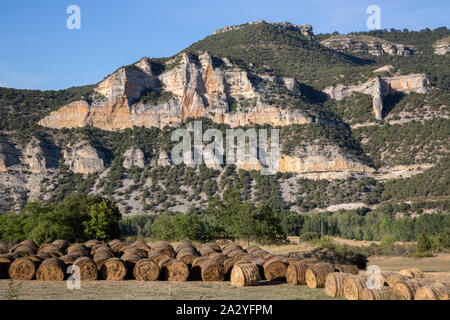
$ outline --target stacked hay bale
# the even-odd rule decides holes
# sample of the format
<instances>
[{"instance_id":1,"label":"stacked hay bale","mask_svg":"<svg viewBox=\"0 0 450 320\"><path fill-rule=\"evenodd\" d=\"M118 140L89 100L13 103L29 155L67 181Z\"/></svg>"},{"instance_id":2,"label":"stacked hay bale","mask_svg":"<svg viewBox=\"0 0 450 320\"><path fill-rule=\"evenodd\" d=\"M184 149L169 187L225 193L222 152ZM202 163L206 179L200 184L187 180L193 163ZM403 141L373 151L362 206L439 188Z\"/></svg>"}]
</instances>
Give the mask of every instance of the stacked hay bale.
<instances>
[{"instance_id":1,"label":"stacked hay bale","mask_svg":"<svg viewBox=\"0 0 450 320\"><path fill-rule=\"evenodd\" d=\"M265 278L270 281L284 281L286 278L286 273L288 265L287 264L282 256L274 256L266 261L263 265Z\"/></svg>"},{"instance_id":2,"label":"stacked hay bale","mask_svg":"<svg viewBox=\"0 0 450 320\"><path fill-rule=\"evenodd\" d=\"M54 258L49 258L42 261L42 262L36 272L36 279L42 281L60 281L64 280L66 272L65 264L61 260Z\"/></svg>"},{"instance_id":3,"label":"stacked hay bale","mask_svg":"<svg viewBox=\"0 0 450 320\"><path fill-rule=\"evenodd\" d=\"M333 273L334 271L334 266L329 263L319 263L312 265L308 266L308 267L305 274L305 280L308 287L313 288L323 288L325 285L326 277L329 273Z\"/></svg>"},{"instance_id":4,"label":"stacked hay bale","mask_svg":"<svg viewBox=\"0 0 450 320\"><path fill-rule=\"evenodd\" d=\"M188 265L189 269L191 269L192 265L192 264L197 257L198 257L198 253L195 247L190 243L184 243L180 245L179 245L176 250L175 252L176 256L177 259L182 261Z\"/></svg>"},{"instance_id":5,"label":"stacked hay bale","mask_svg":"<svg viewBox=\"0 0 450 320\"><path fill-rule=\"evenodd\" d=\"M389 287L383 286L385 287L381 287L378 289L373 289L365 288L361 299L364 300L401 300L401 297L396 294L391 287Z\"/></svg>"},{"instance_id":6,"label":"stacked hay bale","mask_svg":"<svg viewBox=\"0 0 450 320\"><path fill-rule=\"evenodd\" d=\"M427 285L421 287L416 290L414 297L415 300L450 300L450 283L448 283L434 282L434 283Z\"/></svg>"},{"instance_id":7,"label":"stacked hay bale","mask_svg":"<svg viewBox=\"0 0 450 320\"><path fill-rule=\"evenodd\" d=\"M97 280L98 276L98 267L94 260L89 257L79 257L74 261L73 265L77 266L80 270L81 281L82 280Z\"/></svg>"},{"instance_id":8,"label":"stacked hay bale","mask_svg":"<svg viewBox=\"0 0 450 320\"><path fill-rule=\"evenodd\" d=\"M187 265L183 261L170 257L161 260L158 264L160 269L160 279L163 280L179 282L180 281L187 281L189 274L189 269Z\"/></svg>"},{"instance_id":9,"label":"stacked hay bale","mask_svg":"<svg viewBox=\"0 0 450 320\"><path fill-rule=\"evenodd\" d=\"M413 279L405 281L402 280L395 283L392 288L395 293L399 296L400 296L402 300L413 300L417 290L422 287L428 286L432 285L435 281L430 279Z\"/></svg>"},{"instance_id":10,"label":"stacked hay bale","mask_svg":"<svg viewBox=\"0 0 450 320\"><path fill-rule=\"evenodd\" d=\"M399 274L407 277L419 279L424 278L424 274L423 273L420 269L416 268L411 268L409 269L404 269L399 271Z\"/></svg>"},{"instance_id":11,"label":"stacked hay bale","mask_svg":"<svg viewBox=\"0 0 450 320\"><path fill-rule=\"evenodd\" d=\"M154 261L153 260L148 258L144 258L137 261L134 267L133 274L136 280L143 281L155 281L159 278L160 274L160 268L158 264Z\"/></svg>"},{"instance_id":12,"label":"stacked hay bale","mask_svg":"<svg viewBox=\"0 0 450 320\"><path fill-rule=\"evenodd\" d=\"M106 280L112 280L117 281L125 279L128 270L126 262L122 260L119 258L111 258L102 263L102 264L99 271L100 277L101 279Z\"/></svg>"},{"instance_id":13,"label":"stacked hay bale","mask_svg":"<svg viewBox=\"0 0 450 320\"><path fill-rule=\"evenodd\" d=\"M286 272L286 281L291 285L306 285L306 279L305 277L307 268L310 266L314 265L314 263L307 262L301 261L292 261L288 266Z\"/></svg>"},{"instance_id":14,"label":"stacked hay bale","mask_svg":"<svg viewBox=\"0 0 450 320\"><path fill-rule=\"evenodd\" d=\"M366 285L368 277L367 275L349 275L351 276L347 276L344 282L344 296L349 300L361 300L364 292L364 290L367 286Z\"/></svg>"},{"instance_id":15,"label":"stacked hay bale","mask_svg":"<svg viewBox=\"0 0 450 320\"><path fill-rule=\"evenodd\" d=\"M255 264L249 263L242 263L234 266L231 272L231 285L241 287L248 286L255 286L259 285L260 280L259 271Z\"/></svg>"},{"instance_id":16,"label":"stacked hay bale","mask_svg":"<svg viewBox=\"0 0 450 320\"><path fill-rule=\"evenodd\" d=\"M224 268L214 260L204 257L196 258L192 264L191 274L192 272L192 278L196 280L209 281L223 281L225 276Z\"/></svg>"},{"instance_id":17,"label":"stacked hay bale","mask_svg":"<svg viewBox=\"0 0 450 320\"><path fill-rule=\"evenodd\" d=\"M354 275L350 273L334 272L335 273L331 273L327 274L325 281L325 292L328 296L335 297L340 297L344 296L344 284L347 277L352 275Z\"/></svg>"},{"instance_id":18,"label":"stacked hay bale","mask_svg":"<svg viewBox=\"0 0 450 320\"><path fill-rule=\"evenodd\" d=\"M8 269L9 277L14 280L31 280L35 278L36 272L39 266L40 262L32 260L28 257L21 257L14 260L10 265Z\"/></svg>"}]
</instances>

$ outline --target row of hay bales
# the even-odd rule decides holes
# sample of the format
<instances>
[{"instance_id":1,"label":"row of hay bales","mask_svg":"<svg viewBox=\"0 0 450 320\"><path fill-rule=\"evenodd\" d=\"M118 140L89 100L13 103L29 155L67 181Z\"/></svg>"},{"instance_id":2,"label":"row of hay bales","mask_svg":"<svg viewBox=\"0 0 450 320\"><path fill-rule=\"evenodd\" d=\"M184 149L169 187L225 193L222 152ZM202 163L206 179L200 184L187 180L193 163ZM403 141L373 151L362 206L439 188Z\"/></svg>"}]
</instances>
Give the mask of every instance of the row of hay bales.
<instances>
[{"instance_id":1,"label":"row of hay bales","mask_svg":"<svg viewBox=\"0 0 450 320\"><path fill-rule=\"evenodd\" d=\"M324 288L327 295L334 297L344 297L350 300L449 300L450 294L450 283L441 282L431 279L426 279L422 271L414 268L415 269L404 269L397 273L393 272L382 272L380 275L380 289L371 289L367 287L368 274L333 273L330 272L326 277Z\"/></svg>"}]
</instances>

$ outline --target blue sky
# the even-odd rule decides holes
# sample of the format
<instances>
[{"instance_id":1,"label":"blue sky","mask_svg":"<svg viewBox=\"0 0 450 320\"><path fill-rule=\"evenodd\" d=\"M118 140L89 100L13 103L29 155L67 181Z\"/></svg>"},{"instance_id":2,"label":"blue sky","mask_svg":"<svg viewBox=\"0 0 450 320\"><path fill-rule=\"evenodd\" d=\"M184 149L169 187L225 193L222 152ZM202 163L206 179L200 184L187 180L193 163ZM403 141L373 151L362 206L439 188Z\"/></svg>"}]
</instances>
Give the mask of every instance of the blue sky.
<instances>
[{"instance_id":1,"label":"blue sky","mask_svg":"<svg viewBox=\"0 0 450 320\"><path fill-rule=\"evenodd\" d=\"M428 27L432 29L442 26L448 27L450 7L449 0L402 0L398 1L384 0L335 1L331 0L229 0L225 1L203 0L178 1L130 0L18 0L10 1L2 0L0 4L0 86L45 90L66 88L72 86L96 83L120 66L132 63L144 56L153 57L164 57L173 55L191 44L209 35L215 30L224 26L265 19L270 22L289 21L296 24L312 24L315 33L332 32L336 30L342 33L367 30L366 23L368 16L365 9L373 3L381 8L381 28L390 28L418 30ZM69 30L66 26L67 15L66 10L69 5L78 5L81 10L81 30Z\"/></svg>"}]
</instances>

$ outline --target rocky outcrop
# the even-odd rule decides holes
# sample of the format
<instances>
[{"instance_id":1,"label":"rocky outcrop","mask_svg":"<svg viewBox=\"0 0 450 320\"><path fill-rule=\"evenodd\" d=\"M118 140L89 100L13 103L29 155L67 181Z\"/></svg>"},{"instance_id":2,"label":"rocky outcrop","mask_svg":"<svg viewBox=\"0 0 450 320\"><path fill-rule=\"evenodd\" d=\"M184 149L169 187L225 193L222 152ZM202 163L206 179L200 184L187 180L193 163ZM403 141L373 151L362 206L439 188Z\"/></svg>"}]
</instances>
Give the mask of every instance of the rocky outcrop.
<instances>
[{"instance_id":1,"label":"rocky outcrop","mask_svg":"<svg viewBox=\"0 0 450 320\"><path fill-rule=\"evenodd\" d=\"M373 172L374 169L364 165L360 162L345 155L337 147L331 146L322 147L317 145L309 145L307 146L300 147L291 155L282 155L280 161L279 168L279 172L288 173L286 172L301 174L306 173L337 172Z\"/></svg>"},{"instance_id":2,"label":"rocky outcrop","mask_svg":"<svg viewBox=\"0 0 450 320\"><path fill-rule=\"evenodd\" d=\"M183 53L167 63L170 68L158 76L153 73L151 60L143 59L131 67L123 67L101 82L94 89L98 96L93 102L77 101L62 107L40 121L40 125L57 129L90 126L97 127L106 130L126 129L135 126L153 127L178 126L187 119L205 117L217 122L233 126L256 124L286 125L304 123L311 120L297 110L285 109L283 105L276 106L265 103L263 98L266 91L275 86L281 86L297 95L301 95L299 82L293 78L258 76L234 66L228 61L216 59L206 52L201 52L197 54ZM173 95L166 101L145 103L140 97L150 91L158 93L167 92ZM241 101L253 101L251 105L232 110L232 104Z\"/></svg>"},{"instance_id":3,"label":"rocky outcrop","mask_svg":"<svg viewBox=\"0 0 450 320\"><path fill-rule=\"evenodd\" d=\"M65 164L69 167L69 169L75 173L88 174L98 172L104 169L103 153L88 145L84 142L81 143L68 149L63 150L63 155L65 160Z\"/></svg>"},{"instance_id":4,"label":"rocky outcrop","mask_svg":"<svg viewBox=\"0 0 450 320\"><path fill-rule=\"evenodd\" d=\"M303 35L311 40L315 39L312 26L308 24L303 25L299 25L293 24L289 22L285 22L275 23L267 22L263 19L254 22L250 22L246 24L239 25L227 26L221 29L213 31L213 34L217 34L234 30L237 30L248 25L259 24L263 24L263 23L272 25L285 30L292 30L299 31Z\"/></svg>"},{"instance_id":5,"label":"rocky outcrop","mask_svg":"<svg viewBox=\"0 0 450 320\"><path fill-rule=\"evenodd\" d=\"M158 166L168 166L172 165L172 162L168 153L169 152L163 151L161 151L159 155L158 164Z\"/></svg>"},{"instance_id":6,"label":"rocky outcrop","mask_svg":"<svg viewBox=\"0 0 450 320\"><path fill-rule=\"evenodd\" d=\"M435 51L434 53L438 55L444 55L450 52L450 36L446 37L437 41L433 44L433 47Z\"/></svg>"},{"instance_id":7,"label":"rocky outcrop","mask_svg":"<svg viewBox=\"0 0 450 320\"><path fill-rule=\"evenodd\" d=\"M130 169L135 166L139 168L144 168L146 163L144 153L139 149L131 148L124 153L123 158L124 156L123 166L124 168L129 169Z\"/></svg>"},{"instance_id":8,"label":"rocky outcrop","mask_svg":"<svg viewBox=\"0 0 450 320\"><path fill-rule=\"evenodd\" d=\"M37 139L33 139L31 142L26 145L23 151L24 160L23 162L30 168L31 172L35 173L39 173L47 171L46 158L44 152L41 147L40 143Z\"/></svg>"},{"instance_id":9,"label":"rocky outcrop","mask_svg":"<svg viewBox=\"0 0 450 320\"><path fill-rule=\"evenodd\" d=\"M377 120L382 120L383 104L383 97L398 92L408 93L412 92L421 93L426 93L430 88L430 83L425 74L412 74L410 75L391 77L376 77L361 85L350 86L340 85L333 87L328 87L323 90L331 99L341 100L352 94L353 92L357 92L370 95L373 97L373 112Z\"/></svg>"},{"instance_id":10,"label":"rocky outcrop","mask_svg":"<svg viewBox=\"0 0 450 320\"><path fill-rule=\"evenodd\" d=\"M9 143L4 142L0 143L0 172L6 172L10 166L20 165L21 163L22 154L20 150L10 143Z\"/></svg>"},{"instance_id":11,"label":"rocky outcrop","mask_svg":"<svg viewBox=\"0 0 450 320\"><path fill-rule=\"evenodd\" d=\"M329 48L339 52L348 52L354 54L368 54L376 56L383 55L393 55L406 56L414 54L415 46L401 44L397 44L375 37L363 35L335 35L320 42L321 44Z\"/></svg>"}]
</instances>

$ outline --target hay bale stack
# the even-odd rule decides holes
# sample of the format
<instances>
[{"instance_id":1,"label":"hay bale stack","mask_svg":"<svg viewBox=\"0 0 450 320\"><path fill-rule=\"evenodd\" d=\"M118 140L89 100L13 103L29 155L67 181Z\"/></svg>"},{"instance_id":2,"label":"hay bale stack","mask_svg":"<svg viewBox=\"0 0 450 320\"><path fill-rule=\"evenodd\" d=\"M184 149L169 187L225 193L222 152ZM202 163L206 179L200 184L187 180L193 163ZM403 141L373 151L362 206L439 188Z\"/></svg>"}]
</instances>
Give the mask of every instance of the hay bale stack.
<instances>
[{"instance_id":1,"label":"hay bale stack","mask_svg":"<svg viewBox=\"0 0 450 320\"><path fill-rule=\"evenodd\" d=\"M349 300L361 300L364 292L364 290L367 286L366 285L368 277L367 275L351 275L346 278L344 284L344 296Z\"/></svg>"},{"instance_id":2,"label":"hay bale stack","mask_svg":"<svg viewBox=\"0 0 450 320\"><path fill-rule=\"evenodd\" d=\"M21 245L23 244L16 246L12 253L20 254L23 257L32 256L36 254L37 252L37 251L30 247L26 245Z\"/></svg>"},{"instance_id":3,"label":"hay bale stack","mask_svg":"<svg viewBox=\"0 0 450 320\"><path fill-rule=\"evenodd\" d=\"M286 276L287 264L283 261L283 257L280 256L276 256L266 261L263 265L265 278L270 281L277 280L285 280Z\"/></svg>"},{"instance_id":4,"label":"hay bale stack","mask_svg":"<svg viewBox=\"0 0 450 320\"><path fill-rule=\"evenodd\" d=\"M413 279L407 276L394 273L394 274L389 275L388 277L384 279L384 282L382 281L383 279L380 280L381 284L379 285L384 285L384 284L390 287L393 287L396 282L401 281L407 281Z\"/></svg>"},{"instance_id":5,"label":"hay bale stack","mask_svg":"<svg viewBox=\"0 0 450 320\"><path fill-rule=\"evenodd\" d=\"M348 273L355 275L359 274L359 271L356 265L343 265L337 264L339 265L334 265L335 272Z\"/></svg>"},{"instance_id":6,"label":"hay bale stack","mask_svg":"<svg viewBox=\"0 0 450 320\"><path fill-rule=\"evenodd\" d=\"M133 275L136 280L141 281L155 281L159 278L160 274L160 268L158 264L154 261L152 259L146 258L138 261L135 265L133 271Z\"/></svg>"},{"instance_id":7,"label":"hay bale stack","mask_svg":"<svg viewBox=\"0 0 450 320\"><path fill-rule=\"evenodd\" d=\"M449 300L450 292L450 284L440 283L441 282L437 282L421 287L417 289L414 296L414 300Z\"/></svg>"},{"instance_id":8,"label":"hay bale stack","mask_svg":"<svg viewBox=\"0 0 450 320\"><path fill-rule=\"evenodd\" d=\"M52 258L52 256L50 254L46 253L40 253L36 255L38 257L42 260L49 259L47 258Z\"/></svg>"},{"instance_id":9,"label":"hay bale stack","mask_svg":"<svg viewBox=\"0 0 450 320\"><path fill-rule=\"evenodd\" d=\"M183 261L169 257L168 258L161 260L158 264L160 268L160 279L170 281L186 281L189 276L189 269L187 265Z\"/></svg>"},{"instance_id":10,"label":"hay bale stack","mask_svg":"<svg viewBox=\"0 0 450 320\"><path fill-rule=\"evenodd\" d=\"M252 254L257 251L260 250L261 250L261 248L257 246L250 246L245 249L245 250L248 254Z\"/></svg>"},{"instance_id":11,"label":"hay bale stack","mask_svg":"<svg viewBox=\"0 0 450 320\"><path fill-rule=\"evenodd\" d=\"M54 241L51 243L57 246L63 251L64 251L68 248L69 244L69 242L65 240L61 239L58 239Z\"/></svg>"},{"instance_id":12,"label":"hay bale stack","mask_svg":"<svg viewBox=\"0 0 450 320\"><path fill-rule=\"evenodd\" d=\"M89 254L89 250L84 244L80 243L75 243L71 245L66 249L66 254L70 254L74 252L78 252L83 253L80 255L84 255L88 256Z\"/></svg>"},{"instance_id":13,"label":"hay bale stack","mask_svg":"<svg viewBox=\"0 0 450 320\"><path fill-rule=\"evenodd\" d=\"M114 239L109 242L108 243L109 246L112 247L117 244L123 243L122 242L122 241L118 239Z\"/></svg>"},{"instance_id":14,"label":"hay bale stack","mask_svg":"<svg viewBox=\"0 0 450 320\"><path fill-rule=\"evenodd\" d=\"M32 260L26 257L20 258L14 260L10 265L8 269L8 273L10 278L14 280L32 280L35 276L39 263Z\"/></svg>"},{"instance_id":15,"label":"hay bale stack","mask_svg":"<svg viewBox=\"0 0 450 320\"><path fill-rule=\"evenodd\" d=\"M198 256L189 249L183 249L177 253L176 258L177 259L181 260L189 266L190 269L192 265L192 264L197 257L198 259Z\"/></svg>"},{"instance_id":16,"label":"hay bale stack","mask_svg":"<svg viewBox=\"0 0 450 320\"><path fill-rule=\"evenodd\" d=\"M114 258L114 256L111 252L105 251L99 251L95 253L93 257L94 262L96 263L98 268L100 268L103 263L108 260L112 258Z\"/></svg>"},{"instance_id":17,"label":"hay bale stack","mask_svg":"<svg viewBox=\"0 0 450 320\"><path fill-rule=\"evenodd\" d=\"M40 263L44 260L46 259L43 259L36 255L31 255L33 256L26 256L33 261L38 262L36 263Z\"/></svg>"},{"instance_id":18,"label":"hay bale stack","mask_svg":"<svg viewBox=\"0 0 450 320\"><path fill-rule=\"evenodd\" d=\"M101 252L108 253L114 255L114 251L108 246L101 244L93 246L90 250L90 255L93 256L97 253L103 253Z\"/></svg>"},{"instance_id":19,"label":"hay bale stack","mask_svg":"<svg viewBox=\"0 0 450 320\"><path fill-rule=\"evenodd\" d=\"M252 255L259 257L263 257L268 254L270 254L266 251L261 249L262 250L257 250L252 252Z\"/></svg>"},{"instance_id":20,"label":"hay bale stack","mask_svg":"<svg viewBox=\"0 0 450 320\"><path fill-rule=\"evenodd\" d=\"M128 246L123 248L122 248L120 252L118 253L122 256L127 255L138 255L144 258L148 256L148 252L143 249L136 247L132 246Z\"/></svg>"},{"instance_id":21,"label":"hay bale stack","mask_svg":"<svg viewBox=\"0 0 450 320\"><path fill-rule=\"evenodd\" d=\"M207 282L214 281L224 281L224 268L215 261L211 259L207 258L198 258L193 262L192 267L192 273L197 276L203 281Z\"/></svg>"},{"instance_id":22,"label":"hay bale stack","mask_svg":"<svg viewBox=\"0 0 450 320\"><path fill-rule=\"evenodd\" d=\"M400 280L402 281L397 281L393 286L392 288L395 293L399 295L402 300L413 300L416 292L421 286L418 281L406 281Z\"/></svg>"},{"instance_id":23,"label":"hay bale stack","mask_svg":"<svg viewBox=\"0 0 450 320\"><path fill-rule=\"evenodd\" d=\"M423 273L420 269L416 268L411 268L409 269L404 269L399 271L399 274L402 275L412 278L420 279L425 277Z\"/></svg>"},{"instance_id":24,"label":"hay bale stack","mask_svg":"<svg viewBox=\"0 0 450 320\"><path fill-rule=\"evenodd\" d=\"M334 266L328 263L319 263L317 264L308 266L306 271L305 274L305 281L309 288L323 288L325 285L326 277L329 273L333 273L334 271Z\"/></svg>"},{"instance_id":25,"label":"hay bale stack","mask_svg":"<svg viewBox=\"0 0 450 320\"><path fill-rule=\"evenodd\" d=\"M386 281L388 277L393 275L397 275L399 273L393 272L381 272L380 275L380 285L382 286L387 285Z\"/></svg>"},{"instance_id":26,"label":"hay bale stack","mask_svg":"<svg viewBox=\"0 0 450 320\"><path fill-rule=\"evenodd\" d=\"M122 260L118 258L111 258L102 263L102 264L100 268L100 275L101 279L108 280L112 280L116 281L123 280L127 274L127 264Z\"/></svg>"},{"instance_id":27,"label":"hay bale stack","mask_svg":"<svg viewBox=\"0 0 450 320\"><path fill-rule=\"evenodd\" d=\"M252 263L243 263L241 264L237 264L233 266L230 277L231 283L234 286L242 287L247 286L255 286L259 285L260 280L260 276L259 271L256 265Z\"/></svg>"},{"instance_id":28,"label":"hay bale stack","mask_svg":"<svg viewBox=\"0 0 450 320\"><path fill-rule=\"evenodd\" d=\"M150 246L149 246L145 243L141 241L135 241L135 242L131 244L131 246L137 248L146 252L147 253L151 250Z\"/></svg>"},{"instance_id":29,"label":"hay bale stack","mask_svg":"<svg viewBox=\"0 0 450 320\"><path fill-rule=\"evenodd\" d=\"M73 265L76 265L80 270L81 280L97 280L98 276L98 269L97 265L95 261L88 257L80 257L74 261Z\"/></svg>"},{"instance_id":30,"label":"hay bale stack","mask_svg":"<svg viewBox=\"0 0 450 320\"><path fill-rule=\"evenodd\" d=\"M235 264L240 260L237 258L230 258L226 260L225 260L223 265L224 269L224 275L225 273L224 279L229 281L231 274L232 269L234 265Z\"/></svg>"},{"instance_id":31,"label":"hay bale stack","mask_svg":"<svg viewBox=\"0 0 450 320\"><path fill-rule=\"evenodd\" d=\"M352 273L334 272L335 273L331 273L326 276L325 285L325 292L328 296L335 297L340 297L344 296L344 285L345 281L348 276L353 275Z\"/></svg>"},{"instance_id":32,"label":"hay bale stack","mask_svg":"<svg viewBox=\"0 0 450 320\"><path fill-rule=\"evenodd\" d=\"M219 252L213 249L214 248L207 246L203 246L205 247L200 247L198 250L201 256L207 256L211 254L217 253Z\"/></svg>"},{"instance_id":33,"label":"hay bale stack","mask_svg":"<svg viewBox=\"0 0 450 320\"><path fill-rule=\"evenodd\" d=\"M361 299L364 300L400 300L400 297L389 287L382 287L379 289L373 289L365 288Z\"/></svg>"},{"instance_id":34,"label":"hay bale stack","mask_svg":"<svg viewBox=\"0 0 450 320\"><path fill-rule=\"evenodd\" d=\"M236 250L231 251L226 254L227 256L232 258L236 257L237 258L241 258L247 255L248 255L244 250L240 249L236 249Z\"/></svg>"},{"instance_id":35,"label":"hay bale stack","mask_svg":"<svg viewBox=\"0 0 450 320\"><path fill-rule=\"evenodd\" d=\"M133 264L135 264L140 260L146 258L136 254L128 253L130 254L125 254L122 256L121 257L122 260L127 261Z\"/></svg>"},{"instance_id":36,"label":"hay bale stack","mask_svg":"<svg viewBox=\"0 0 450 320\"><path fill-rule=\"evenodd\" d=\"M197 250L193 244L189 242L183 242L176 248L175 253L177 255L182 251L190 251L192 254L197 255Z\"/></svg>"},{"instance_id":37,"label":"hay bale stack","mask_svg":"<svg viewBox=\"0 0 450 320\"><path fill-rule=\"evenodd\" d=\"M221 252L222 250L220 246L215 242L209 242L202 244L199 249L203 247L209 247L218 252Z\"/></svg>"},{"instance_id":38,"label":"hay bale stack","mask_svg":"<svg viewBox=\"0 0 450 320\"><path fill-rule=\"evenodd\" d=\"M154 249L153 249L148 253L147 257L153 260L157 263L161 262L160 261L170 257L173 258L165 253L167 251L161 250L162 251Z\"/></svg>"},{"instance_id":39,"label":"hay bale stack","mask_svg":"<svg viewBox=\"0 0 450 320\"><path fill-rule=\"evenodd\" d=\"M126 247L126 244L119 242L115 242L117 243L113 243L113 245L110 245L111 248L113 252L117 254L121 251L123 247Z\"/></svg>"},{"instance_id":40,"label":"hay bale stack","mask_svg":"<svg viewBox=\"0 0 450 320\"><path fill-rule=\"evenodd\" d=\"M10 248L9 253L11 253L15 252L18 247L25 246L31 248L34 252L38 252L36 251L40 248L31 240L24 240L15 245Z\"/></svg>"},{"instance_id":41,"label":"hay bale stack","mask_svg":"<svg viewBox=\"0 0 450 320\"><path fill-rule=\"evenodd\" d=\"M48 258L42 262L36 272L36 279L42 281L63 281L65 276L66 269L65 264L61 260L53 258Z\"/></svg>"}]
</instances>

